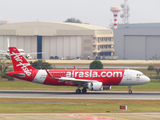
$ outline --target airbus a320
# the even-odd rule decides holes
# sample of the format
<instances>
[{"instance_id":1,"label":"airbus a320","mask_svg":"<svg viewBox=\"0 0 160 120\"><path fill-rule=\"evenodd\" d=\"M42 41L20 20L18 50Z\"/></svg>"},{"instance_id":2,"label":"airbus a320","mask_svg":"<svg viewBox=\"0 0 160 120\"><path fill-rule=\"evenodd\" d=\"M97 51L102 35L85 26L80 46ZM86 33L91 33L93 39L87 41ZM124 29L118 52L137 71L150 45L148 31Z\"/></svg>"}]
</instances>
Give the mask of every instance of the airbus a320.
<instances>
[{"instance_id":1,"label":"airbus a320","mask_svg":"<svg viewBox=\"0 0 160 120\"><path fill-rule=\"evenodd\" d=\"M132 93L131 86L134 85L139 85L148 83L150 81L149 77L145 76L142 72L135 70L125 69L127 70L119 69L102 69L96 70L98 69L79 70L75 68L72 70L50 70L44 69L46 70L40 70L33 68L30 64L24 57L17 49L16 47L9 47L10 53L11 58L12 60L14 71L7 72L6 74L9 76L24 80L31 82L43 84L47 85L64 86L77 86L78 88L76 91L77 94L84 93L86 93L88 89L92 91L98 91L107 90L111 89L111 86L127 86L129 87L129 91L130 95ZM80 87L81 88L83 89L81 91Z\"/></svg>"}]
</instances>

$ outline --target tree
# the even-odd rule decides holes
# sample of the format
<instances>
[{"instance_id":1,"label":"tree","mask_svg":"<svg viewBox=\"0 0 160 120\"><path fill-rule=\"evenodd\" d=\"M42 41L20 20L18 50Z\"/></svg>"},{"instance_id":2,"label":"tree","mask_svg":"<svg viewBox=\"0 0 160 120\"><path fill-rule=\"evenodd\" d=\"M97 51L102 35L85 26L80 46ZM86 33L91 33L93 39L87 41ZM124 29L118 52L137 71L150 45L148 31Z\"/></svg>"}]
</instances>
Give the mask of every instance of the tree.
<instances>
[{"instance_id":1,"label":"tree","mask_svg":"<svg viewBox=\"0 0 160 120\"><path fill-rule=\"evenodd\" d=\"M149 65L147 69L148 71L152 71L155 70L154 66L150 65Z\"/></svg>"},{"instance_id":2,"label":"tree","mask_svg":"<svg viewBox=\"0 0 160 120\"><path fill-rule=\"evenodd\" d=\"M157 75L157 79L159 77L160 69L159 67L157 67L155 68Z\"/></svg>"},{"instance_id":3,"label":"tree","mask_svg":"<svg viewBox=\"0 0 160 120\"><path fill-rule=\"evenodd\" d=\"M157 56L157 53L154 57L153 55L151 59L150 57L150 60L160 60L160 57Z\"/></svg>"},{"instance_id":4,"label":"tree","mask_svg":"<svg viewBox=\"0 0 160 120\"><path fill-rule=\"evenodd\" d=\"M30 63L34 68L39 69L51 69L52 67L50 66L52 65L48 63L43 60L39 60L34 62L31 61Z\"/></svg>"},{"instance_id":5,"label":"tree","mask_svg":"<svg viewBox=\"0 0 160 120\"><path fill-rule=\"evenodd\" d=\"M9 80L14 80L14 78L6 75L6 73L5 73L8 68L9 64L10 65L9 61L8 63L6 59L0 59L0 76L3 78L5 78Z\"/></svg>"},{"instance_id":6,"label":"tree","mask_svg":"<svg viewBox=\"0 0 160 120\"><path fill-rule=\"evenodd\" d=\"M103 65L101 61L95 60L94 61L90 63L90 69L103 69Z\"/></svg>"},{"instance_id":7,"label":"tree","mask_svg":"<svg viewBox=\"0 0 160 120\"><path fill-rule=\"evenodd\" d=\"M78 19L73 18L69 18L65 21L64 22L77 23L83 23Z\"/></svg>"},{"instance_id":8,"label":"tree","mask_svg":"<svg viewBox=\"0 0 160 120\"><path fill-rule=\"evenodd\" d=\"M150 77L151 76L152 76L153 73L151 72L154 71L155 70L154 66L150 65L149 65L147 69L149 71L151 71Z\"/></svg>"}]
</instances>

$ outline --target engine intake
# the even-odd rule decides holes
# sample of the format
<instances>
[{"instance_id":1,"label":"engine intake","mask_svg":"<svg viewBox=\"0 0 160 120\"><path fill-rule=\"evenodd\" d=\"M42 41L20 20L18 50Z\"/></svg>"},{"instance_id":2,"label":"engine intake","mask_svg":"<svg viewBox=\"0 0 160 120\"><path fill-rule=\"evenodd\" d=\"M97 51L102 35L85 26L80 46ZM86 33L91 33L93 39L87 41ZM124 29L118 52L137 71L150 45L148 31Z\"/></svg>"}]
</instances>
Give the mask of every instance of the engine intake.
<instances>
[{"instance_id":1,"label":"engine intake","mask_svg":"<svg viewBox=\"0 0 160 120\"><path fill-rule=\"evenodd\" d=\"M101 82L91 82L93 83L88 83L88 89L92 91L102 91L103 89L103 83Z\"/></svg>"}]
</instances>

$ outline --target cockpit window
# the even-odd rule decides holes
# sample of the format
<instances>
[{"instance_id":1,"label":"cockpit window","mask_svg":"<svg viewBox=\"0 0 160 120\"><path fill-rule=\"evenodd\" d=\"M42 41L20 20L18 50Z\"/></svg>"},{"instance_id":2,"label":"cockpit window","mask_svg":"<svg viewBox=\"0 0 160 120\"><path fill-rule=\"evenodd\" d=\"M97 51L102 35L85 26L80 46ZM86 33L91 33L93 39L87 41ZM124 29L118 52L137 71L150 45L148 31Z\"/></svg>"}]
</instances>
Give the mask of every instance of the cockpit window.
<instances>
[{"instance_id":1,"label":"cockpit window","mask_svg":"<svg viewBox=\"0 0 160 120\"><path fill-rule=\"evenodd\" d=\"M145 74L137 74L137 76L143 76Z\"/></svg>"}]
</instances>

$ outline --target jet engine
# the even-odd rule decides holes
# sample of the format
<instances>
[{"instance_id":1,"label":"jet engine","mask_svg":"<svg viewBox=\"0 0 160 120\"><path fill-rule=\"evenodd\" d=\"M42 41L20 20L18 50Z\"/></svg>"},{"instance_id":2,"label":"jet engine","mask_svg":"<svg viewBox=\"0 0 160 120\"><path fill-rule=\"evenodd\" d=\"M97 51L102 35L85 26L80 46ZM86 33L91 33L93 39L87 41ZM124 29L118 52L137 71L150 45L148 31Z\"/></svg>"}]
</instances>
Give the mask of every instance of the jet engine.
<instances>
[{"instance_id":1,"label":"jet engine","mask_svg":"<svg viewBox=\"0 0 160 120\"><path fill-rule=\"evenodd\" d=\"M110 90L111 88L111 86L103 86L103 90Z\"/></svg>"},{"instance_id":2,"label":"jet engine","mask_svg":"<svg viewBox=\"0 0 160 120\"><path fill-rule=\"evenodd\" d=\"M92 91L102 91L103 89L103 83L101 82L91 82L93 83L88 83L88 89Z\"/></svg>"}]
</instances>

